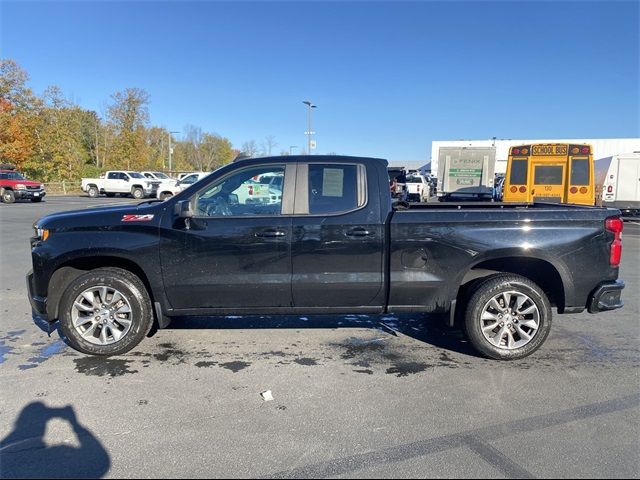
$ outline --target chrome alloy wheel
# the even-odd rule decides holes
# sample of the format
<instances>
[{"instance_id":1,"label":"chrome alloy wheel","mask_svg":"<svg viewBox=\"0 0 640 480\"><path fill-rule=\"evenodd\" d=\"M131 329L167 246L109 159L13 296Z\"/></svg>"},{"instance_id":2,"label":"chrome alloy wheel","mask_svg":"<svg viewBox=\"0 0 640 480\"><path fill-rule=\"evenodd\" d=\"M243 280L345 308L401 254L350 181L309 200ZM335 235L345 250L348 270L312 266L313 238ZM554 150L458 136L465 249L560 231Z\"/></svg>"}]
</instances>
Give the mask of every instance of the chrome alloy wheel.
<instances>
[{"instance_id":1,"label":"chrome alloy wheel","mask_svg":"<svg viewBox=\"0 0 640 480\"><path fill-rule=\"evenodd\" d=\"M99 285L84 290L73 303L71 315L74 327L84 340L96 345L108 345L116 343L128 333L132 325L132 313L131 306L127 298L119 291L111 287Z\"/></svg>"},{"instance_id":2,"label":"chrome alloy wheel","mask_svg":"<svg viewBox=\"0 0 640 480\"><path fill-rule=\"evenodd\" d=\"M536 304L529 296L517 291L508 291L499 293L489 300L482 310L480 321L482 334L493 346L503 349L512 350L526 346L535 336L540 326L540 313Z\"/></svg>"}]
</instances>

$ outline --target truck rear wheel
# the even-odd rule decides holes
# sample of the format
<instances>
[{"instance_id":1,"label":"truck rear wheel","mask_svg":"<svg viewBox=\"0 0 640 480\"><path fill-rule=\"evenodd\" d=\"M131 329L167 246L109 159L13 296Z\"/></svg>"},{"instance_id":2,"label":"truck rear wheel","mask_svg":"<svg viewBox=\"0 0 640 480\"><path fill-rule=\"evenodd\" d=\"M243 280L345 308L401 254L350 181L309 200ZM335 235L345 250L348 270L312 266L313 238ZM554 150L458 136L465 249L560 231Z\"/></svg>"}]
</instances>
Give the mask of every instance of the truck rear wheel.
<instances>
[{"instance_id":1,"label":"truck rear wheel","mask_svg":"<svg viewBox=\"0 0 640 480\"><path fill-rule=\"evenodd\" d=\"M93 186L91 186L87 191L89 197L93 198L97 198L99 195L99 191L97 187Z\"/></svg>"},{"instance_id":2,"label":"truck rear wheel","mask_svg":"<svg viewBox=\"0 0 640 480\"><path fill-rule=\"evenodd\" d=\"M546 295L538 285L524 277L512 274L496 274L478 282L467 304L465 319L465 331L472 345L481 353L490 358L501 360L513 360L523 358L535 352L545 341L550 331L552 318L551 307Z\"/></svg>"},{"instance_id":3,"label":"truck rear wheel","mask_svg":"<svg viewBox=\"0 0 640 480\"><path fill-rule=\"evenodd\" d=\"M152 305L145 286L137 276L126 270L118 268L100 268L82 275L71 282L61 297L59 318L61 330L70 346L83 353L104 356L119 355L127 352L139 344L148 333L153 323Z\"/></svg>"}]
</instances>

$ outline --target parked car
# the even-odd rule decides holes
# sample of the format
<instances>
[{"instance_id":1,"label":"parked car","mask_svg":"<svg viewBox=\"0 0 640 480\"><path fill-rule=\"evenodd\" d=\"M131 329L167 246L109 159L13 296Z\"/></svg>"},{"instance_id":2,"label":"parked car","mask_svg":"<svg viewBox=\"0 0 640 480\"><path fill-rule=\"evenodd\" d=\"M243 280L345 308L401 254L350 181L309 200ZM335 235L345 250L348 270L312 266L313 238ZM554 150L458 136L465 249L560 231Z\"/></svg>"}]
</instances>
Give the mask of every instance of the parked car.
<instances>
[{"instance_id":1,"label":"parked car","mask_svg":"<svg viewBox=\"0 0 640 480\"><path fill-rule=\"evenodd\" d=\"M212 172L194 172L189 174L185 174L181 179L172 183L171 182L167 182L160 185L157 192L157 198L163 200L170 198L203 178Z\"/></svg>"},{"instance_id":2,"label":"parked car","mask_svg":"<svg viewBox=\"0 0 640 480\"><path fill-rule=\"evenodd\" d=\"M426 312L444 314L450 325L460 322L471 344L484 355L497 359L517 359L529 355L543 344L551 328L553 306L559 314L612 310L622 307L621 292L625 284L618 278L623 224L617 209L554 204L392 204L386 160L336 156L302 157L277 157L243 160L225 166L166 201L53 214L37 220L31 244L33 271L27 275L28 295L36 316L50 322L59 321L61 331L71 346L84 353L106 356L126 353L144 339L156 320L159 328L165 328L172 317L237 314L366 313ZM284 175L283 197L280 203L240 203L234 191L259 175Z\"/></svg>"},{"instance_id":3,"label":"parked car","mask_svg":"<svg viewBox=\"0 0 640 480\"><path fill-rule=\"evenodd\" d=\"M28 180L11 166L7 165L1 165L0 172L0 196L3 203L13 203L17 200L22 199L28 199L34 202L40 202L46 194L44 187L40 182Z\"/></svg>"},{"instance_id":4,"label":"parked car","mask_svg":"<svg viewBox=\"0 0 640 480\"><path fill-rule=\"evenodd\" d=\"M406 176L407 194L407 201L424 202L428 202L431 195L431 186L425 177L420 174L411 174Z\"/></svg>"},{"instance_id":5,"label":"parked car","mask_svg":"<svg viewBox=\"0 0 640 480\"><path fill-rule=\"evenodd\" d=\"M149 180L139 172L125 171L107 171L104 175L99 178L83 178L81 181L81 189L94 199L101 194L112 197L118 194L127 194L137 199L141 199L147 197L155 197L160 182L156 180Z\"/></svg>"},{"instance_id":6,"label":"parked car","mask_svg":"<svg viewBox=\"0 0 640 480\"><path fill-rule=\"evenodd\" d=\"M281 202L283 185L284 175L263 175L259 177L259 182L263 184L267 184L269 188L269 203L277 203Z\"/></svg>"}]
</instances>

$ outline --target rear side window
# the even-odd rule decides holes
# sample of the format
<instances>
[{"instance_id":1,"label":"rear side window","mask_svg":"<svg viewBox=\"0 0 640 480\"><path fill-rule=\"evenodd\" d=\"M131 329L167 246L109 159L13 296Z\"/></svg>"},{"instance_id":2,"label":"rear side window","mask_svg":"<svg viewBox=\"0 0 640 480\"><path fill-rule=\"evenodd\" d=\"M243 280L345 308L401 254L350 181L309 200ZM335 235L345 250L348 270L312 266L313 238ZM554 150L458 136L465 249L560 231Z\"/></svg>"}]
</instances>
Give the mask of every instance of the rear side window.
<instances>
[{"instance_id":1,"label":"rear side window","mask_svg":"<svg viewBox=\"0 0 640 480\"><path fill-rule=\"evenodd\" d=\"M309 164L308 178L309 186L308 195L310 214L327 214L345 212L353 210L364 204L363 200L358 201L358 167L354 165L316 164Z\"/></svg>"},{"instance_id":2,"label":"rear side window","mask_svg":"<svg viewBox=\"0 0 640 480\"><path fill-rule=\"evenodd\" d=\"M573 159L571 163L571 185L589 185L589 159Z\"/></svg>"},{"instance_id":3,"label":"rear side window","mask_svg":"<svg viewBox=\"0 0 640 480\"><path fill-rule=\"evenodd\" d=\"M110 172L108 175L108 179L120 179L120 173L116 172Z\"/></svg>"},{"instance_id":4,"label":"rear side window","mask_svg":"<svg viewBox=\"0 0 640 480\"><path fill-rule=\"evenodd\" d=\"M522 160L512 160L511 167L510 175L510 179L509 183L513 185L527 185L527 180L528 160L524 159Z\"/></svg>"}]
</instances>

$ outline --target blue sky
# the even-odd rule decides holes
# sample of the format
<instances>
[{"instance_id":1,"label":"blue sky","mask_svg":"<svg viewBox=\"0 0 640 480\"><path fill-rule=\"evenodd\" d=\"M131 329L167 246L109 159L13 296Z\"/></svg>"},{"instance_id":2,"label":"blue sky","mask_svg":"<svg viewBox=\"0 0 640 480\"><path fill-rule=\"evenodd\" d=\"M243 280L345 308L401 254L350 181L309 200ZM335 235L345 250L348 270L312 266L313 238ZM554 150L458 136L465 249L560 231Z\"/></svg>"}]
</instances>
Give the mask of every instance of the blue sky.
<instances>
[{"instance_id":1,"label":"blue sky","mask_svg":"<svg viewBox=\"0 0 640 480\"><path fill-rule=\"evenodd\" d=\"M149 91L151 122L181 132L187 123L229 137L238 148L246 140L263 141L266 135L274 135L279 150L305 145L306 113L302 100L309 99L319 106L313 115L319 153L331 152L408 160L430 158L430 141L445 139L608 137L627 137L639 135L639 2L290 2L17 2L1 1L1 57L14 59L30 73L32 87L39 92L52 83L86 108L102 111L113 92L135 86Z\"/></svg>"}]
</instances>

